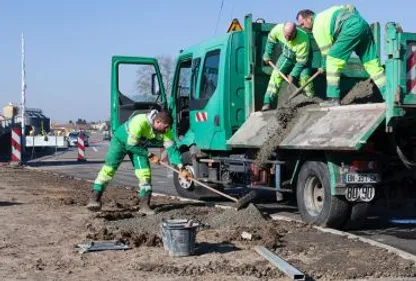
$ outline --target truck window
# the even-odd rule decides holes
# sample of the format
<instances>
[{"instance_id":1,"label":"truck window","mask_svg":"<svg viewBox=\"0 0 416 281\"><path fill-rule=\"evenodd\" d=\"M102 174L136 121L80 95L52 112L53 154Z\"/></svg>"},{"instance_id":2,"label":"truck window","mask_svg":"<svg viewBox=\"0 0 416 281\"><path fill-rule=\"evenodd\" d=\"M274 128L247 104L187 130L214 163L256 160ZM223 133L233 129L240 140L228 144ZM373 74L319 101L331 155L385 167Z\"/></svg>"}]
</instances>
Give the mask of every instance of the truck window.
<instances>
[{"instance_id":1,"label":"truck window","mask_svg":"<svg viewBox=\"0 0 416 281\"><path fill-rule=\"evenodd\" d=\"M190 95L191 79L191 60L183 62L180 65L178 86L177 92L177 96L180 97L188 97L188 99Z\"/></svg>"},{"instance_id":2,"label":"truck window","mask_svg":"<svg viewBox=\"0 0 416 281\"><path fill-rule=\"evenodd\" d=\"M120 93L134 102L156 102L158 97L157 95L152 95L152 74L156 73L156 70L153 65L147 65L125 64L119 64L118 89Z\"/></svg>"},{"instance_id":3,"label":"truck window","mask_svg":"<svg viewBox=\"0 0 416 281\"><path fill-rule=\"evenodd\" d=\"M207 53L205 58L201 83L200 94L199 99L208 99L212 96L216 89L218 80L218 74L220 58L220 50L215 50Z\"/></svg>"},{"instance_id":4,"label":"truck window","mask_svg":"<svg viewBox=\"0 0 416 281\"><path fill-rule=\"evenodd\" d=\"M192 65L191 90L191 97L192 99L196 99L196 87L198 79L197 80L199 71L201 59L200 58L196 58L192 61Z\"/></svg>"}]
</instances>

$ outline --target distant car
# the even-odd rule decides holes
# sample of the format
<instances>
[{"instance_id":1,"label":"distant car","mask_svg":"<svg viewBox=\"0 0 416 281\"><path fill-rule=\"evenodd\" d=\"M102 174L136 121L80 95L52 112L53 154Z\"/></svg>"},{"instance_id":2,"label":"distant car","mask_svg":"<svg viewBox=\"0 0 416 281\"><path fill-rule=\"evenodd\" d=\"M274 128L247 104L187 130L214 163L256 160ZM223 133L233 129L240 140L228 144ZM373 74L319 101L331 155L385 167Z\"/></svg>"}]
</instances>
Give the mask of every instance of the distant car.
<instances>
[{"instance_id":1,"label":"distant car","mask_svg":"<svg viewBox=\"0 0 416 281\"><path fill-rule=\"evenodd\" d=\"M104 142L106 140L111 140L111 132L106 130L107 131L103 131L103 138Z\"/></svg>"},{"instance_id":2,"label":"distant car","mask_svg":"<svg viewBox=\"0 0 416 281\"><path fill-rule=\"evenodd\" d=\"M73 146L71 147L77 146L78 142L78 139L79 135L83 135L84 137L84 144L87 148L89 145L89 138L87 134L83 131L78 131L80 132L73 132L69 133L68 138L68 142L69 146Z\"/></svg>"}]
</instances>

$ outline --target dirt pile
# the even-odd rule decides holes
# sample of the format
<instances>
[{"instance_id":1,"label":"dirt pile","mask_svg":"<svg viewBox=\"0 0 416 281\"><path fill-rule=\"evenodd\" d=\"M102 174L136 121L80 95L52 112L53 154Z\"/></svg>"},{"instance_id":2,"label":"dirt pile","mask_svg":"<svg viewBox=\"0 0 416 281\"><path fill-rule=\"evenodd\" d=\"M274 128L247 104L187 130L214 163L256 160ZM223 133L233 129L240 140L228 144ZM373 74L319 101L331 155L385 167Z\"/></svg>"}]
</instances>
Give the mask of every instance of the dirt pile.
<instances>
[{"instance_id":1,"label":"dirt pile","mask_svg":"<svg viewBox=\"0 0 416 281\"><path fill-rule=\"evenodd\" d=\"M368 80L358 82L344 97L341 101L341 105L347 105L355 103L359 103L368 102L373 98L378 98L373 96L375 92L375 86L371 79L366 79Z\"/></svg>"}]
</instances>

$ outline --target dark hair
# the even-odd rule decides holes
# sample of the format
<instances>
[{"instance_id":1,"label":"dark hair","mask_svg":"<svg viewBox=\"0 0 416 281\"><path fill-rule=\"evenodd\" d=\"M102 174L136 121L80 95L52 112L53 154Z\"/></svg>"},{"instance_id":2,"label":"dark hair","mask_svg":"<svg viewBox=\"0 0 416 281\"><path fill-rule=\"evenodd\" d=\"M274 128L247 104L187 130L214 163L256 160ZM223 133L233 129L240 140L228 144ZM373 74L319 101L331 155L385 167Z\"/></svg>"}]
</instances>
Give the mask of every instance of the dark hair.
<instances>
[{"instance_id":1,"label":"dark hair","mask_svg":"<svg viewBox=\"0 0 416 281\"><path fill-rule=\"evenodd\" d=\"M296 21L297 20L299 16L303 16L301 17L306 18L316 15L315 14L312 10L306 9L302 10L301 10L297 13L296 17Z\"/></svg>"},{"instance_id":2,"label":"dark hair","mask_svg":"<svg viewBox=\"0 0 416 281\"><path fill-rule=\"evenodd\" d=\"M165 124L172 125L173 123L173 119L171 115L167 112L163 111L157 113L154 120L158 120Z\"/></svg>"}]
</instances>

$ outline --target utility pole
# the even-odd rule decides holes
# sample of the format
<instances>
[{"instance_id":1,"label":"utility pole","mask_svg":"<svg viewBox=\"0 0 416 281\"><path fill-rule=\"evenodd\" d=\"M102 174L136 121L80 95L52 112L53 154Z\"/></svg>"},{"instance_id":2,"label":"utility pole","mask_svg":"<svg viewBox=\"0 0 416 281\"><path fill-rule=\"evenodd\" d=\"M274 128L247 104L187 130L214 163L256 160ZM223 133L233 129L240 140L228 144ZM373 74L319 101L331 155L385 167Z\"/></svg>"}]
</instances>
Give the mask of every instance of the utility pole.
<instances>
[{"instance_id":1,"label":"utility pole","mask_svg":"<svg viewBox=\"0 0 416 281\"><path fill-rule=\"evenodd\" d=\"M22 31L21 38L21 116L21 129L22 135L21 133L22 153L22 162L23 160L23 153L25 150L25 102L26 104L25 95L26 90L25 73L25 48L24 35Z\"/></svg>"}]
</instances>

